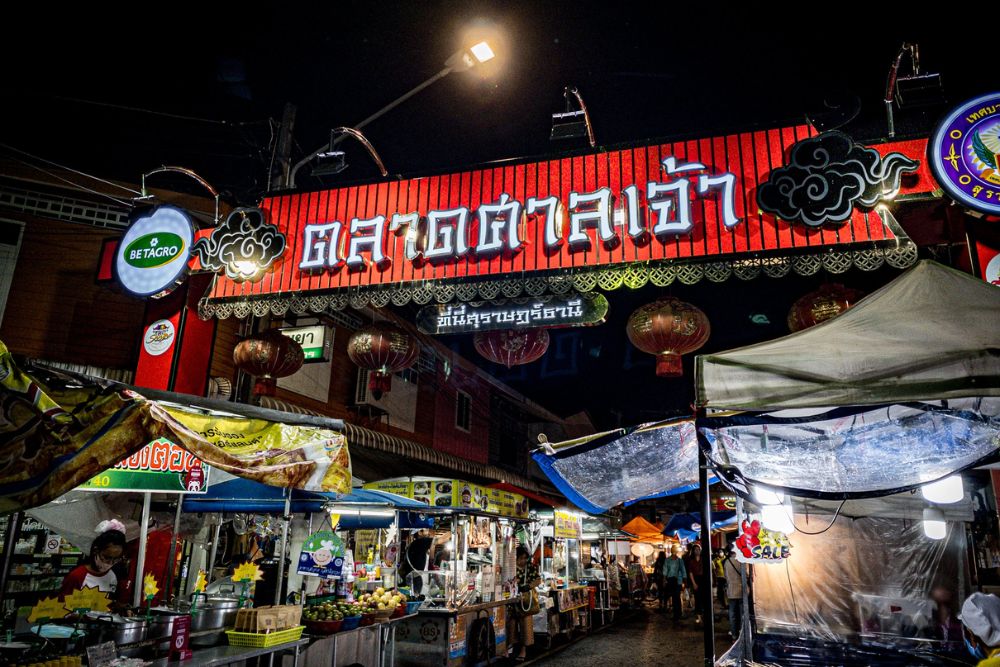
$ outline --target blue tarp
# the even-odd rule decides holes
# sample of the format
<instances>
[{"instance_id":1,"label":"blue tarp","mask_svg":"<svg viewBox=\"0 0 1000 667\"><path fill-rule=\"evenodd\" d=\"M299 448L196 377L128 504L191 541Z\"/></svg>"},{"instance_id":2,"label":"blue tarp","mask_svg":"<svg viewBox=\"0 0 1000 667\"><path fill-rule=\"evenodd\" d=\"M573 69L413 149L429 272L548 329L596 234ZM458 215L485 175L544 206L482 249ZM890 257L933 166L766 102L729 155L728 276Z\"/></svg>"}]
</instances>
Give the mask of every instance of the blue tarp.
<instances>
[{"instance_id":1,"label":"blue tarp","mask_svg":"<svg viewBox=\"0 0 1000 667\"><path fill-rule=\"evenodd\" d=\"M235 478L209 487L205 494L184 496L182 509L186 512L239 512L246 513L279 514L284 511L285 489L279 488L240 478ZM430 519L420 519L418 515L430 507L426 504L394 494L374 490L354 489L350 494L342 495L291 489L291 513L322 512L324 504L331 502L346 506L357 505L359 509L391 509L410 510L400 512L400 527L407 528L430 526ZM392 517L370 516L359 516L345 513L341 515L340 527L344 529L385 528L392 524Z\"/></svg>"},{"instance_id":2,"label":"blue tarp","mask_svg":"<svg viewBox=\"0 0 1000 667\"><path fill-rule=\"evenodd\" d=\"M663 534L687 541L694 541L700 539L701 521L701 515L698 511L694 513L683 513L675 514L669 521L664 529ZM737 525L736 512L731 511L712 512L712 519L711 530L719 530L735 526Z\"/></svg>"}]
</instances>

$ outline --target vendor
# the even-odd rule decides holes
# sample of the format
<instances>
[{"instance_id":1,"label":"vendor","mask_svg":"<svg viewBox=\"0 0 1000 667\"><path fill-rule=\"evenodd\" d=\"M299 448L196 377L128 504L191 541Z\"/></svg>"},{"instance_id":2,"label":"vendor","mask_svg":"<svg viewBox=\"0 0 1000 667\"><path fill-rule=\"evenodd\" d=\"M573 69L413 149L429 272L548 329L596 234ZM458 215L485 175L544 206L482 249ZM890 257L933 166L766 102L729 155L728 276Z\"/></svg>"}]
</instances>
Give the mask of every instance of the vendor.
<instances>
[{"instance_id":1,"label":"vendor","mask_svg":"<svg viewBox=\"0 0 1000 667\"><path fill-rule=\"evenodd\" d=\"M971 655L978 660L978 667L1000 667L1000 598L994 595L976 592L969 596L962 606L960 619L964 627L965 645Z\"/></svg>"},{"instance_id":2,"label":"vendor","mask_svg":"<svg viewBox=\"0 0 1000 667\"><path fill-rule=\"evenodd\" d=\"M431 564L435 563L435 551L440 545L448 542L451 538L450 532L441 533L435 537L432 531L428 529L421 529L405 550L399 571L399 582L406 583L406 576L415 571L420 572L430 569ZM426 583L424 574L412 581L412 592L417 595L421 594Z\"/></svg>"},{"instance_id":3,"label":"vendor","mask_svg":"<svg viewBox=\"0 0 1000 667\"><path fill-rule=\"evenodd\" d=\"M529 550L520 544L516 550L516 561L518 589L521 598L511 606L512 612L513 628L516 634L516 646L511 652L516 662L522 662L526 660L528 648L534 644L534 634L533 617L540 609L536 589L542 582L537 566L533 564Z\"/></svg>"},{"instance_id":4,"label":"vendor","mask_svg":"<svg viewBox=\"0 0 1000 667\"><path fill-rule=\"evenodd\" d=\"M114 519L100 522L95 531L98 535L92 543L89 554L83 563L69 572L64 579L59 594L60 601L75 591L87 588L96 588L107 595L113 602L111 606L114 611L127 605L125 597L126 589L125 585L119 586L119 576L114 567L124 561L123 555L126 544L125 527L121 522Z\"/></svg>"}]
</instances>

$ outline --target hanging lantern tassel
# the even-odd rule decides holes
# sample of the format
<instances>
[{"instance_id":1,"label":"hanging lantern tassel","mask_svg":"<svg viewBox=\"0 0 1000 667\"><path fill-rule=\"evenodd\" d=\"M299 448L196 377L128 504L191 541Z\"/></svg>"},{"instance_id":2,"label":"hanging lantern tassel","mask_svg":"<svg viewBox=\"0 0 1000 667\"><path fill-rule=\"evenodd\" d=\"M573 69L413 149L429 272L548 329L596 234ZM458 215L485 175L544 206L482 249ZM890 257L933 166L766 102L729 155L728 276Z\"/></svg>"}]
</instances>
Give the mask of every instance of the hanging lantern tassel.
<instances>
[{"instance_id":1,"label":"hanging lantern tassel","mask_svg":"<svg viewBox=\"0 0 1000 667\"><path fill-rule=\"evenodd\" d=\"M392 373L385 370L377 370L370 373L368 387L377 401L383 394L389 392L391 389Z\"/></svg>"},{"instance_id":2,"label":"hanging lantern tassel","mask_svg":"<svg viewBox=\"0 0 1000 667\"><path fill-rule=\"evenodd\" d=\"M710 336L710 324L705 314L693 305L671 297L642 306L632 313L627 323L627 334L630 342L642 351L656 356L656 374L660 377L679 377L683 375L682 355L696 350L703 346Z\"/></svg>"}]
</instances>

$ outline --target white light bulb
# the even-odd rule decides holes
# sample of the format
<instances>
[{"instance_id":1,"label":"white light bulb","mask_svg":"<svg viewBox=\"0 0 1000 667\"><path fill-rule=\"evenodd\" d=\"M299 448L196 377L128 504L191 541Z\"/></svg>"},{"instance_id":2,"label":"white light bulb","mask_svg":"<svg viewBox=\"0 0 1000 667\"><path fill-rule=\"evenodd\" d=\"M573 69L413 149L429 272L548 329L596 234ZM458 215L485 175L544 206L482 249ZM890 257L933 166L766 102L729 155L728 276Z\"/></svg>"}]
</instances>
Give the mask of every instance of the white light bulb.
<instances>
[{"instance_id":1,"label":"white light bulb","mask_svg":"<svg viewBox=\"0 0 1000 667\"><path fill-rule=\"evenodd\" d=\"M760 485L754 487L754 496L759 505L779 505L784 502L785 496L783 492L773 490Z\"/></svg>"},{"instance_id":2,"label":"white light bulb","mask_svg":"<svg viewBox=\"0 0 1000 667\"><path fill-rule=\"evenodd\" d=\"M768 531L790 534L795 532L795 527L792 519L793 515L792 507L790 503L785 504L769 505L764 505L761 509L761 523Z\"/></svg>"},{"instance_id":3,"label":"white light bulb","mask_svg":"<svg viewBox=\"0 0 1000 667\"><path fill-rule=\"evenodd\" d=\"M940 509L934 508L925 508L923 511L923 528L926 536L931 539L937 540L944 539L947 533L947 529L943 513Z\"/></svg>"},{"instance_id":4,"label":"white light bulb","mask_svg":"<svg viewBox=\"0 0 1000 667\"><path fill-rule=\"evenodd\" d=\"M469 48L472 53L480 63L488 61L494 58L495 54L489 45L484 41L482 41Z\"/></svg>"},{"instance_id":5,"label":"white light bulb","mask_svg":"<svg viewBox=\"0 0 1000 667\"><path fill-rule=\"evenodd\" d=\"M929 484L922 485L921 489L922 495L927 501L939 504L949 504L961 501L964 497L964 487L962 479L960 475L953 475Z\"/></svg>"}]
</instances>

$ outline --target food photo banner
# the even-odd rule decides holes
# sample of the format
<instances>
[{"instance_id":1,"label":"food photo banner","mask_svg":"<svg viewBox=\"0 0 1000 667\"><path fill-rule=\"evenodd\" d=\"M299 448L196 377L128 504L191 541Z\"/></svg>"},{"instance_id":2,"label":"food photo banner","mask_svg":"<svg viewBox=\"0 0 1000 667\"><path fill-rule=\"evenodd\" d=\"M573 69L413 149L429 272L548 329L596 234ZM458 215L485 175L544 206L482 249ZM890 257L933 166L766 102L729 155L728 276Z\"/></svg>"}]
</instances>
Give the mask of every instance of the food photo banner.
<instances>
[{"instance_id":1,"label":"food photo banner","mask_svg":"<svg viewBox=\"0 0 1000 667\"><path fill-rule=\"evenodd\" d=\"M838 131L818 135L805 125L641 147L442 175L390 181L266 198L259 209L269 239L268 272L248 279L230 270L218 274L208 301L244 300L295 294L320 294L340 289L397 286L424 281L444 283L489 278L500 280L537 272L563 272L603 266L773 253L785 254L839 246L895 245L899 236L878 206L900 195L928 193L937 188L925 163L926 139L864 147ZM207 252L201 253L201 264L212 264ZM228 254L220 235L218 254Z\"/></svg>"}]
</instances>

